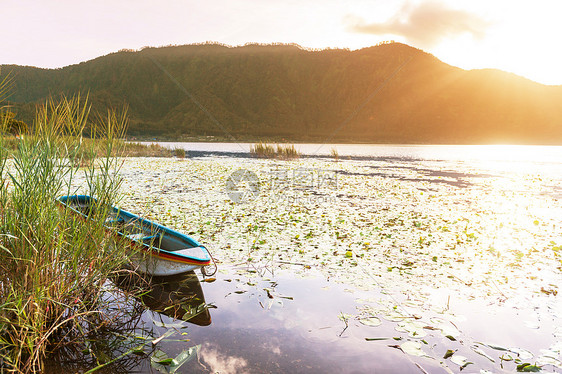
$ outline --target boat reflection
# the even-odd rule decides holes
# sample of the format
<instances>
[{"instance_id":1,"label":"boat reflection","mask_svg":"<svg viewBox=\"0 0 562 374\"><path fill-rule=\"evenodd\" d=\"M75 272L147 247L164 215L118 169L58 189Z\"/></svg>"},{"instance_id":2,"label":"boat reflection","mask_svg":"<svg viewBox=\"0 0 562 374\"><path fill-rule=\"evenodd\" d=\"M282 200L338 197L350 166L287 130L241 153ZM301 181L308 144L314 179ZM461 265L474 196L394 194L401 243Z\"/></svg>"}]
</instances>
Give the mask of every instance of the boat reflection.
<instances>
[{"instance_id":1,"label":"boat reflection","mask_svg":"<svg viewBox=\"0 0 562 374\"><path fill-rule=\"evenodd\" d=\"M195 272L191 271L186 273L170 276L155 276L151 277L139 275L134 273L125 277L120 277L117 284L122 288L139 296L145 306L154 311L176 319L181 320L201 326L206 326L211 324L211 318L208 305L206 304L201 284Z\"/></svg>"}]
</instances>

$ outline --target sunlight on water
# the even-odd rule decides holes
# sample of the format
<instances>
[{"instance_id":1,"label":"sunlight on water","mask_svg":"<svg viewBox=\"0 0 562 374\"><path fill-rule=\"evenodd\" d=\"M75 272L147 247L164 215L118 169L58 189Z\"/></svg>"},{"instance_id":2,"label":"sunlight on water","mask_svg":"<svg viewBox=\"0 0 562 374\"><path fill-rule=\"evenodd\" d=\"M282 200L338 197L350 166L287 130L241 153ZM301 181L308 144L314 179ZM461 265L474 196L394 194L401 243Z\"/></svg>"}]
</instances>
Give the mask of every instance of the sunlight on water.
<instances>
[{"instance_id":1,"label":"sunlight on water","mask_svg":"<svg viewBox=\"0 0 562 374\"><path fill-rule=\"evenodd\" d=\"M341 158L346 156L397 159L411 159L474 162L482 167L506 171L520 171L523 164L531 171L533 167L541 167L541 165L551 165L557 172L562 169L560 162L562 158L562 146L503 145L379 145L357 144L294 144L301 154L311 156L329 156L332 149L336 149ZM156 143L171 149L182 148L188 151L197 152L249 153L253 143L232 143L158 142Z\"/></svg>"}]
</instances>

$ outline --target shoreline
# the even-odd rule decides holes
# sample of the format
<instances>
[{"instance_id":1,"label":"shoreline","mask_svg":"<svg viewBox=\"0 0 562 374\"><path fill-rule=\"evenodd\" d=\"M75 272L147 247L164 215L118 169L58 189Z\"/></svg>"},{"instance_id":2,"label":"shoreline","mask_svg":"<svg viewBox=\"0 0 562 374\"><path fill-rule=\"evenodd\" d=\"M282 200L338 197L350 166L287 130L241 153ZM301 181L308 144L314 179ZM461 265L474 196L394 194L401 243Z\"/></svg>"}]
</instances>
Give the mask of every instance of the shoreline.
<instances>
[{"instance_id":1,"label":"shoreline","mask_svg":"<svg viewBox=\"0 0 562 374\"><path fill-rule=\"evenodd\" d=\"M314 144L318 145L327 144L325 139L296 139L274 138L250 138L234 139L226 137L192 137L176 139L164 137L163 138L155 137L129 137L124 140L133 143L137 142L144 143L216 143L235 144L239 143L244 144L267 143L272 144ZM549 147L547 146L557 147L562 146L562 142L536 143L513 142L503 141L473 142L421 142L417 141L407 142L379 142L335 139L330 139L330 145L361 145L384 146L542 146ZM336 144L331 142L335 140Z\"/></svg>"}]
</instances>

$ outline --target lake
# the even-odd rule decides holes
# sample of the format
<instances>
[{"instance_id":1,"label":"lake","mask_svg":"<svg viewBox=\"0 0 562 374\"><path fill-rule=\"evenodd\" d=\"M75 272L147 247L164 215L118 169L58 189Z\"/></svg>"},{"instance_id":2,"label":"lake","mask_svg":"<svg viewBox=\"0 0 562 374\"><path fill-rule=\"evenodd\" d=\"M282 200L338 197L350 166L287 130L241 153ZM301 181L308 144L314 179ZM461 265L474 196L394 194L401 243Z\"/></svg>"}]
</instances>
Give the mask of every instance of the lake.
<instances>
[{"instance_id":1,"label":"lake","mask_svg":"<svg viewBox=\"0 0 562 374\"><path fill-rule=\"evenodd\" d=\"M385 159L426 160L469 163L485 169L492 168L498 168L506 170L519 170L521 165L530 168L539 168L547 172L558 173L562 170L562 146L506 145L380 145L358 144L295 144L296 149L303 155L307 157L330 157L331 151L336 150L340 157L355 159ZM141 142L141 144L158 144L169 149L182 148L196 156L225 154L238 156L251 153L249 152L254 143L155 142Z\"/></svg>"},{"instance_id":2,"label":"lake","mask_svg":"<svg viewBox=\"0 0 562 374\"><path fill-rule=\"evenodd\" d=\"M561 283L562 237L562 148L533 146L404 146L328 145L317 151L318 145L296 145L305 156L291 161L248 158L249 144L189 143L160 143L171 148L180 146L188 150L189 159L130 158L123 164L123 207L186 233L208 246L220 263L214 282L201 282L199 287L209 310L210 323L201 325L143 307L140 301L130 301L129 308L138 312L129 332L120 331L121 336L144 336L147 342L136 355L129 355L106 368L108 372L155 371L154 357L192 357L177 372L266 373L302 372L395 373L505 372L542 367L544 373L562 370L562 304L557 293ZM337 163L327 155L335 146L341 159ZM190 292L168 287L185 297ZM118 357L113 350L108 357Z\"/></svg>"}]
</instances>

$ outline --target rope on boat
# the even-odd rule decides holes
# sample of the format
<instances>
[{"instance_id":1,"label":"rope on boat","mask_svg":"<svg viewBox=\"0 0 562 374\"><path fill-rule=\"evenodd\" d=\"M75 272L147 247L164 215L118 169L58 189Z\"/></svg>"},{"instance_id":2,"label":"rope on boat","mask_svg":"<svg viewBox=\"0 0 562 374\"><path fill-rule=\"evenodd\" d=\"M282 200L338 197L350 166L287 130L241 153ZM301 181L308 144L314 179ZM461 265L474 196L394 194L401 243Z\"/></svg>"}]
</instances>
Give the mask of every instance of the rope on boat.
<instances>
[{"instance_id":1,"label":"rope on boat","mask_svg":"<svg viewBox=\"0 0 562 374\"><path fill-rule=\"evenodd\" d=\"M205 247L204 247L207 251L212 261L213 267L214 265L214 270L211 272L207 272L207 268L210 267L212 266L210 265L209 265L201 267L201 273L206 277L215 275L218 269L218 267L214 258L210 251Z\"/></svg>"}]
</instances>

